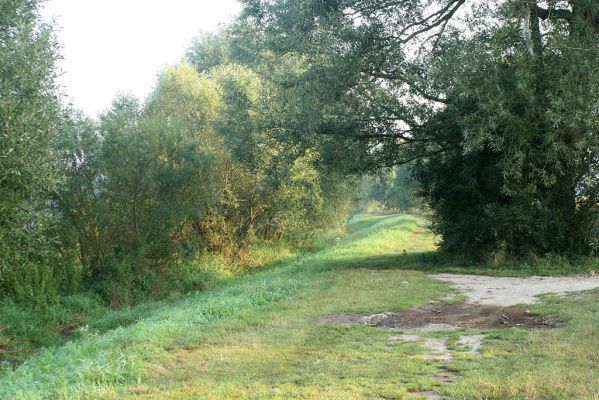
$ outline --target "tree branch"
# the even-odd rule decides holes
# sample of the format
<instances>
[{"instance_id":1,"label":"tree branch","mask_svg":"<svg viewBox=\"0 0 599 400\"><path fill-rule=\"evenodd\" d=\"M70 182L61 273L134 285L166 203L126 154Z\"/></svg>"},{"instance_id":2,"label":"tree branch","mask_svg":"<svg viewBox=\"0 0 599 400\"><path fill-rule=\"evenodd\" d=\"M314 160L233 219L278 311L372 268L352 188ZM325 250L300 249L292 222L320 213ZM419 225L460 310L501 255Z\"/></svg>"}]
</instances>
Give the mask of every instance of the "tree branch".
<instances>
[{"instance_id":1,"label":"tree branch","mask_svg":"<svg viewBox=\"0 0 599 400\"><path fill-rule=\"evenodd\" d=\"M535 3L534 9L535 13L540 19L545 20L550 18L561 19L568 21L572 21L573 15L570 10L562 9L546 9L539 6Z\"/></svg>"},{"instance_id":2,"label":"tree branch","mask_svg":"<svg viewBox=\"0 0 599 400\"><path fill-rule=\"evenodd\" d=\"M451 146L442 148L428 153L420 154L414 156L410 158L389 163L385 165L384 166L388 168L395 166L404 165L414 161L418 159L429 157L435 155L457 148L459 148L459 146L455 145L457 146Z\"/></svg>"},{"instance_id":3,"label":"tree branch","mask_svg":"<svg viewBox=\"0 0 599 400\"><path fill-rule=\"evenodd\" d=\"M410 86L412 90L425 99L431 101L445 104L449 104L449 100L428 93L423 89L417 86L413 81L409 80L402 74L398 72L391 73L387 73L380 71L362 71L375 77L390 80L400 80Z\"/></svg>"}]
</instances>

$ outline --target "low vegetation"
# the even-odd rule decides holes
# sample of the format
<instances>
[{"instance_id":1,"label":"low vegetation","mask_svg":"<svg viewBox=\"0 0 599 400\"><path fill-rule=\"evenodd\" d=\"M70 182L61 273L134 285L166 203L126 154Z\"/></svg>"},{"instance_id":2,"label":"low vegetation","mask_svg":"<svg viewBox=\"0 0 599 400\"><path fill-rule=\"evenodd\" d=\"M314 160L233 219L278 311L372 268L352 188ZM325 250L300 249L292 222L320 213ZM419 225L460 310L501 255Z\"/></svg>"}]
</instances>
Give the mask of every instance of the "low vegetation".
<instances>
[{"instance_id":1,"label":"low vegetation","mask_svg":"<svg viewBox=\"0 0 599 400\"><path fill-rule=\"evenodd\" d=\"M173 302L157 302L124 312L110 313L78 328L76 334L67 345L47 349L14 371L4 371L0 379L0 397L20 399L40 398L81 399L145 398L150 399L237 398L251 396L255 398L401 398L411 392L434 390L456 398L489 399L553 398L557 399L592 398L599 381L599 371L593 366L599 342L591 330L599 320L597 310L598 292L593 292L566 299L548 297L542 305L528 307L536 313L557 314L567 325L553 330L497 329L467 331L472 334L484 334L486 338L480 355L460 353L456 333L449 333L455 356L448 368L462 375L455 383L445 384L437 382L438 365L427 357L422 344L390 340L397 331L365 326L338 326L318 323L318 318L337 313L398 311L446 298L453 292L447 284L429 278L417 270L430 263L435 245L423 219L404 216L360 216L353 219L348 233L339 243L314 253L294 258L261 272L240 278L223 286Z\"/></svg>"}]
</instances>

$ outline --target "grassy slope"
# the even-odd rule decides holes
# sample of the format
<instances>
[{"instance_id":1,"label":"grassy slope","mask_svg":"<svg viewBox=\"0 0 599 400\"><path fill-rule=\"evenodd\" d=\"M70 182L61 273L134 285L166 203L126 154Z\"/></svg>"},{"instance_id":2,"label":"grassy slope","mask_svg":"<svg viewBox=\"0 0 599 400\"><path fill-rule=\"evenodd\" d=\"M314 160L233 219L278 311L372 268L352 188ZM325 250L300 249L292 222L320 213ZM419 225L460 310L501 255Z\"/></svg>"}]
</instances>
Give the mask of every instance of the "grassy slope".
<instances>
[{"instance_id":1,"label":"grassy slope","mask_svg":"<svg viewBox=\"0 0 599 400\"><path fill-rule=\"evenodd\" d=\"M226 285L251 271L261 269L266 265L278 265L296 256L297 248L293 249L284 243L257 245L244 254L233 263L220 254L205 254L191 262L179 261L167 266L160 274L146 276L143 290L128 289L115 284L115 292L111 293L112 307L107 304L100 295L91 291L53 298L51 302L43 305L19 304L6 299L0 299L0 371L23 363L43 348L56 347L85 335L85 330L91 330L98 334L105 333L118 327L125 326L152 315L157 307L156 299L165 299L171 302L181 298L183 293L205 291ZM330 236L339 232L329 232ZM137 305L131 309L131 303ZM129 301L123 302L126 297Z\"/></svg>"},{"instance_id":2,"label":"grassy slope","mask_svg":"<svg viewBox=\"0 0 599 400\"><path fill-rule=\"evenodd\" d=\"M223 398L402 398L407 392L433 389L456 398L564 398L599 398L599 335L593 334L599 325L599 292L567 301L550 299L545 306L534 306L537 312L558 312L572 323L559 330L530 332L520 330L490 331L481 357L457 353L452 368L461 371L464 377L452 384L439 384L435 380L437 365L424 357L426 351L417 343L390 341L391 331L366 327L343 327L319 325L313 321L320 316L337 312L398 310L444 297L450 290L445 284L430 279L417 270L437 271L463 269L437 263L432 253L432 237L425 232L424 221L411 216L363 217L355 218L346 238L336 246L294 260L276 268L245 277L225 287L173 303L155 303L151 311L146 307L142 321L99 335L90 332L86 337L38 355L15 371L0 376L0 398L110 399L115 398L172 399ZM507 271L514 275L525 274L525 268ZM379 267L376 271L359 267Z\"/></svg>"}]
</instances>

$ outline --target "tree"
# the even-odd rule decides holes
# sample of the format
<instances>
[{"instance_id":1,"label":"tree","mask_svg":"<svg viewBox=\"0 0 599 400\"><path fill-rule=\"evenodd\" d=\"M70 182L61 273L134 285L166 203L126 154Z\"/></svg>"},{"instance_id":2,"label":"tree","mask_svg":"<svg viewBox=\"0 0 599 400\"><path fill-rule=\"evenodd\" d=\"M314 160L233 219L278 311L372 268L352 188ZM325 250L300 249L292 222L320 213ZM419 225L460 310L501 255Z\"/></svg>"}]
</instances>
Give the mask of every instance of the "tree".
<instances>
[{"instance_id":1,"label":"tree","mask_svg":"<svg viewBox=\"0 0 599 400\"><path fill-rule=\"evenodd\" d=\"M451 67L458 59L468 67L467 74L454 80L455 94L444 112L446 125L438 119L429 125L435 145L422 147L434 155L418 170L425 197L438 212L435 220L438 231L444 235L444 247L451 252L480 258L489 253L503 253L515 257L552 252L559 253L591 254L597 251L597 165L598 137L595 123L598 116L594 105L599 100L597 30L589 16L596 14L596 6L587 1L583 19L576 16L584 2L556 3L551 13L532 1L524 9L520 3L507 2L495 13L498 27L482 29L471 39L444 41L454 54L441 60ZM433 151L440 147L453 149L442 155ZM454 137L448 140L447 130L454 132ZM448 191L461 193L451 196ZM453 171L451 180L447 170Z\"/></svg>"},{"instance_id":2,"label":"tree","mask_svg":"<svg viewBox=\"0 0 599 400\"><path fill-rule=\"evenodd\" d=\"M62 143L67 169L68 181L61 199L61 208L75 231L81 259L92 281L105 283L117 279L142 279L146 273L159 269L182 247L187 226L205 214L209 205L214 202L217 182L214 175L218 144L212 133L211 124L218 112L218 98L213 84L202 78L188 64L166 69L146 105L142 106L137 99L127 96L117 97L109 111L102 115L98 124L82 118L76 118Z\"/></svg>"},{"instance_id":3,"label":"tree","mask_svg":"<svg viewBox=\"0 0 599 400\"><path fill-rule=\"evenodd\" d=\"M39 0L5 0L0 7L0 132L0 295L25 300L43 301L56 290L54 277L59 259L59 255L54 226L56 220L51 197L61 179L53 146L57 134L60 128L60 105L55 79L55 62L58 57L57 48L50 25L43 23L39 15Z\"/></svg>"},{"instance_id":4,"label":"tree","mask_svg":"<svg viewBox=\"0 0 599 400\"><path fill-rule=\"evenodd\" d=\"M355 138L366 150L367 157L353 164L355 169L364 171L417 161L415 171L425 199L434 212L435 231L443 236L443 249L453 254L477 259L499 251L515 257L549 252L587 254L597 251L598 158L597 111L598 49L598 3L588 0L542 2L505 0L496 4L458 0L388 2L379 0L304 1L245 1L245 19L262 28L267 47L281 54L294 54L306 60L312 80L296 84L312 93L326 93L331 104L323 108L316 133Z\"/></svg>"}]
</instances>

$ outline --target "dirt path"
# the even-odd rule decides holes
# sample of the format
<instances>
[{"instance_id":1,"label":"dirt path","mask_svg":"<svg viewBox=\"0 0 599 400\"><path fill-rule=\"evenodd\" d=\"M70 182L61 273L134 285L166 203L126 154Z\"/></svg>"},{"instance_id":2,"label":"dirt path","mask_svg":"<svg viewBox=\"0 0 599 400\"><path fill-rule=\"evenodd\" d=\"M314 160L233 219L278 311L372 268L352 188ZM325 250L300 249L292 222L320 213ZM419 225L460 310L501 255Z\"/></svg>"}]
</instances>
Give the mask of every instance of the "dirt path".
<instances>
[{"instance_id":1,"label":"dirt path","mask_svg":"<svg viewBox=\"0 0 599 400\"><path fill-rule=\"evenodd\" d=\"M475 304L500 306L505 307L520 304L530 304L539 302L539 295L550 293L561 295L571 292L588 290L599 288L599 276L555 277L544 277L512 278L449 274L436 274L429 277L452 283L454 287L467 296L469 303Z\"/></svg>"},{"instance_id":2,"label":"dirt path","mask_svg":"<svg viewBox=\"0 0 599 400\"><path fill-rule=\"evenodd\" d=\"M420 334L438 331L448 331L465 328L491 329L516 327L532 329L542 329L561 327L561 321L555 316L540 316L530 314L527 309L514 306L521 304L532 304L540 301L539 295L551 293L561 295L571 292L578 292L599 288L599 276L508 278L470 275L436 274L429 277L451 283L457 289L468 298L464 301L450 304L435 302L408 310L397 312L392 311L372 314L337 314L324 317L319 322L346 325L363 325L386 328L400 329L409 334Z\"/></svg>"},{"instance_id":3,"label":"dirt path","mask_svg":"<svg viewBox=\"0 0 599 400\"><path fill-rule=\"evenodd\" d=\"M500 329L514 327L526 329L548 329L560 327L562 323L557 316L547 315L531 315L527 309L515 306L521 304L529 304L539 302L539 295L552 293L560 295L599 288L599 276L510 278L466 275L436 274L429 277L450 283L466 297L466 301L450 304L436 302L397 312L392 311L373 314L362 314L358 313L329 315L319 320L320 324L363 325L381 328L398 329L401 334L389 336L391 341L420 342L425 350L425 358L435 363L439 369L435 379L441 384L448 384L459 379L460 375L450 369L455 354L479 355L484 344L485 335L463 335L458 339L459 350L449 350L448 345L449 336L429 337L428 332L449 332L466 328L489 329ZM422 398L430 400L440 400L444 398L439 392L429 390L410 393L406 398Z\"/></svg>"}]
</instances>

